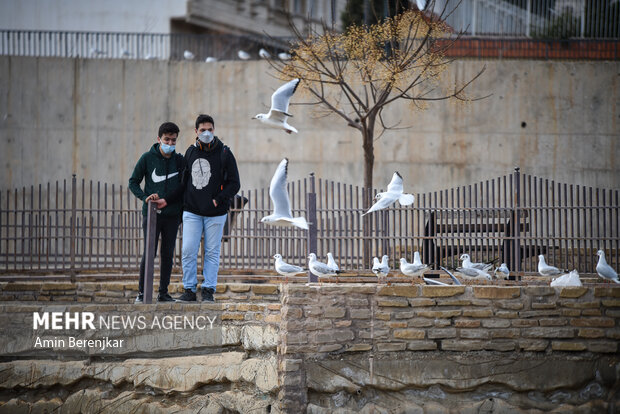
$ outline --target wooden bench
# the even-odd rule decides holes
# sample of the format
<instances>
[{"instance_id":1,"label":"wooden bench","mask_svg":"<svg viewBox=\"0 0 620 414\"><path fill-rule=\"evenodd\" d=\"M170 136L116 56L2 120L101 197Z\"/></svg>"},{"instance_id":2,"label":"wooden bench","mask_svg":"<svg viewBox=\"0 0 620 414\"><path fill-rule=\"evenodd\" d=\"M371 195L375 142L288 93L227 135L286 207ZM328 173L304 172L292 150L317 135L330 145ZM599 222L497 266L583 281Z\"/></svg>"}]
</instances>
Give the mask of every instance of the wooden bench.
<instances>
[{"instance_id":1,"label":"wooden bench","mask_svg":"<svg viewBox=\"0 0 620 414\"><path fill-rule=\"evenodd\" d=\"M469 208L467 209L453 209L431 210L425 223L422 251L423 262L433 265L436 270L441 265L446 265L442 261L456 255L467 253L472 257L472 261L484 262L497 261L497 265L504 263L512 270L516 269L517 253L521 260L528 257L545 253L545 247L527 246L520 242L520 251L515 249L516 238L523 238L524 234L530 231L530 223L528 211L519 210L518 227L513 223L516 223L516 210L504 208L491 209L483 208Z\"/></svg>"}]
</instances>

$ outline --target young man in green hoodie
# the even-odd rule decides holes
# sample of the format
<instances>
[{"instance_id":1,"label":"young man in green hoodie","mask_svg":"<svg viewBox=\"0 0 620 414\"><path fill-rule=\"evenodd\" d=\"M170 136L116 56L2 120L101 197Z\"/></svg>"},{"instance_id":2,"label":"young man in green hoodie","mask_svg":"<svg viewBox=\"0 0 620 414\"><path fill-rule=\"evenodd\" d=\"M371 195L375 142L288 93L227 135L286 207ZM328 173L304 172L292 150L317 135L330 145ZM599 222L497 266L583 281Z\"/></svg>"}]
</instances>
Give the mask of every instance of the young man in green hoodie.
<instances>
[{"instance_id":1,"label":"young man in green hoodie","mask_svg":"<svg viewBox=\"0 0 620 414\"><path fill-rule=\"evenodd\" d=\"M157 302L175 302L168 292L173 261L173 254L179 225L181 220L183 187L181 183L181 176L184 166L183 156L175 152L175 147L179 131L178 126L171 122L165 122L159 128L157 141L148 152L144 153L138 161L129 180L129 188L136 197L143 201L143 229L146 249L147 206L149 200L155 201L157 205L157 210L155 251L161 234L160 267L160 277L159 292L157 298ZM139 293L135 303L143 303L146 250L143 254L140 266ZM145 181L144 190L139 186L143 179Z\"/></svg>"}]
</instances>

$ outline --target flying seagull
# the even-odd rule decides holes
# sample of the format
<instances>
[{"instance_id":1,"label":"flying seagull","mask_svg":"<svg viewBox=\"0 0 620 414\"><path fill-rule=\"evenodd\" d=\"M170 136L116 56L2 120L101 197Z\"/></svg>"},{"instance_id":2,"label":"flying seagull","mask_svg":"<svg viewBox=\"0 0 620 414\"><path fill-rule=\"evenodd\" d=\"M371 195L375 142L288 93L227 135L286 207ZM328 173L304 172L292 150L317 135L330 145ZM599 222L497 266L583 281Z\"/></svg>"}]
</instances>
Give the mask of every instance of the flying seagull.
<instances>
[{"instance_id":1,"label":"flying seagull","mask_svg":"<svg viewBox=\"0 0 620 414\"><path fill-rule=\"evenodd\" d=\"M417 7L420 11L424 11L427 5L427 0L416 0L416 3Z\"/></svg>"},{"instance_id":2,"label":"flying seagull","mask_svg":"<svg viewBox=\"0 0 620 414\"><path fill-rule=\"evenodd\" d=\"M308 225L305 217L297 217L293 218L287 189L287 173L288 159L286 158L280 162L270 183L269 194L274 206L274 210L272 214L262 218L260 222L267 224L286 227L295 226L308 231Z\"/></svg>"},{"instance_id":3,"label":"flying seagull","mask_svg":"<svg viewBox=\"0 0 620 414\"><path fill-rule=\"evenodd\" d=\"M327 252L328 260L327 264L331 269L335 271L339 271L340 270L339 267L335 261L331 252Z\"/></svg>"},{"instance_id":4,"label":"flying seagull","mask_svg":"<svg viewBox=\"0 0 620 414\"><path fill-rule=\"evenodd\" d=\"M341 272L331 269L327 264L317 261L315 253L310 253L308 257L309 261L308 265L310 272L318 277L335 276Z\"/></svg>"},{"instance_id":5,"label":"flying seagull","mask_svg":"<svg viewBox=\"0 0 620 414\"><path fill-rule=\"evenodd\" d=\"M539 257L538 270L539 274L543 276L553 276L558 275L562 273L559 269L553 266L548 265L545 261L545 259L543 255L542 254L537 257Z\"/></svg>"},{"instance_id":6,"label":"flying seagull","mask_svg":"<svg viewBox=\"0 0 620 414\"><path fill-rule=\"evenodd\" d=\"M612 267L608 265L605 258L605 254L603 250L599 250L596 254L600 257L596 268L597 273L601 278L615 282L620 284L619 278L617 273Z\"/></svg>"},{"instance_id":7,"label":"flying seagull","mask_svg":"<svg viewBox=\"0 0 620 414\"><path fill-rule=\"evenodd\" d=\"M296 275L305 272L303 268L299 266L289 264L283 261L281 254L277 254L272 257L275 259L275 266L276 272L282 275L287 277Z\"/></svg>"},{"instance_id":8,"label":"flying seagull","mask_svg":"<svg viewBox=\"0 0 620 414\"><path fill-rule=\"evenodd\" d=\"M397 171L393 175L392 179L387 188L387 191L378 193L375 197L376 202L370 208L367 212L362 214L363 216L372 212L386 208L397 200L398 200L401 205L409 205L414 202L415 198L412 194L403 193L403 182L402 177Z\"/></svg>"},{"instance_id":9,"label":"flying seagull","mask_svg":"<svg viewBox=\"0 0 620 414\"><path fill-rule=\"evenodd\" d=\"M462 254L459 259L463 261L463 264L462 264L464 268L474 268L485 271L491 270L493 266L492 264L478 263L472 263L469 254Z\"/></svg>"},{"instance_id":10,"label":"flying seagull","mask_svg":"<svg viewBox=\"0 0 620 414\"><path fill-rule=\"evenodd\" d=\"M251 56L249 56L251 55L243 50L239 50L237 54L239 58L239 59L244 60L249 60Z\"/></svg>"},{"instance_id":11,"label":"flying seagull","mask_svg":"<svg viewBox=\"0 0 620 414\"><path fill-rule=\"evenodd\" d=\"M272 94L271 101L271 108L267 114L260 113L254 116L252 119L256 119L265 124L274 127L284 129L289 134L292 132L298 133L297 129L287 124L287 118L292 116L288 111L289 103L300 82L300 79L294 79L281 86Z\"/></svg>"}]
</instances>

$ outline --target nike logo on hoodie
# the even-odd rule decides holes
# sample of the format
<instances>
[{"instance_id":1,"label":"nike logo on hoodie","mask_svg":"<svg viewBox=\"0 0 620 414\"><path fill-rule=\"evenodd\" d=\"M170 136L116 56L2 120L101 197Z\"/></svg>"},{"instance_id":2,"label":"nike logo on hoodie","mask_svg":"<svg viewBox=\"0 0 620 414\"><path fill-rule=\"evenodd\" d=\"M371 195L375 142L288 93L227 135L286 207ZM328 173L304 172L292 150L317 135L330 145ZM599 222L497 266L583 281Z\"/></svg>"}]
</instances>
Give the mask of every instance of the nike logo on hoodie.
<instances>
[{"instance_id":1,"label":"nike logo on hoodie","mask_svg":"<svg viewBox=\"0 0 620 414\"><path fill-rule=\"evenodd\" d=\"M152 174L151 178L154 183L158 183L166 180L167 179L172 177L178 174L178 171L167 175L168 176L160 176L156 174L156 170L154 169L152 173Z\"/></svg>"}]
</instances>

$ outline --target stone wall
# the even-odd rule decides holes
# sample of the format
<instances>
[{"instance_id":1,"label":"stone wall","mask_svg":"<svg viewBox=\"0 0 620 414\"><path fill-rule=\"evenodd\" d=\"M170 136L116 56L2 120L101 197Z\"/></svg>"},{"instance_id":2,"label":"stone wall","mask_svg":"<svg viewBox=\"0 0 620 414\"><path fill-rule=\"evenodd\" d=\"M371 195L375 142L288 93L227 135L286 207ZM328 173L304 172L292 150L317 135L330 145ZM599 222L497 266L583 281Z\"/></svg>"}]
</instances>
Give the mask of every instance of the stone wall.
<instances>
[{"instance_id":1,"label":"stone wall","mask_svg":"<svg viewBox=\"0 0 620 414\"><path fill-rule=\"evenodd\" d=\"M133 305L135 282L95 282L61 283L5 282L0 285L0 353L0 413L37 412L54 409L61 413L95 412L112 413L206 412L211 413L406 413L551 412L610 413L620 408L620 285L595 284L579 288L553 288L545 286L449 286L352 284L324 285L220 284L215 303ZM140 316L155 318L205 315L215 320L214 329L123 329L106 331L33 329L33 312L92 312L97 315ZM103 336L125 341L123 348L94 349L34 348L35 337L57 339L74 335L83 339L96 339ZM77 299L90 294L92 303L79 303Z\"/></svg>"}]
</instances>

